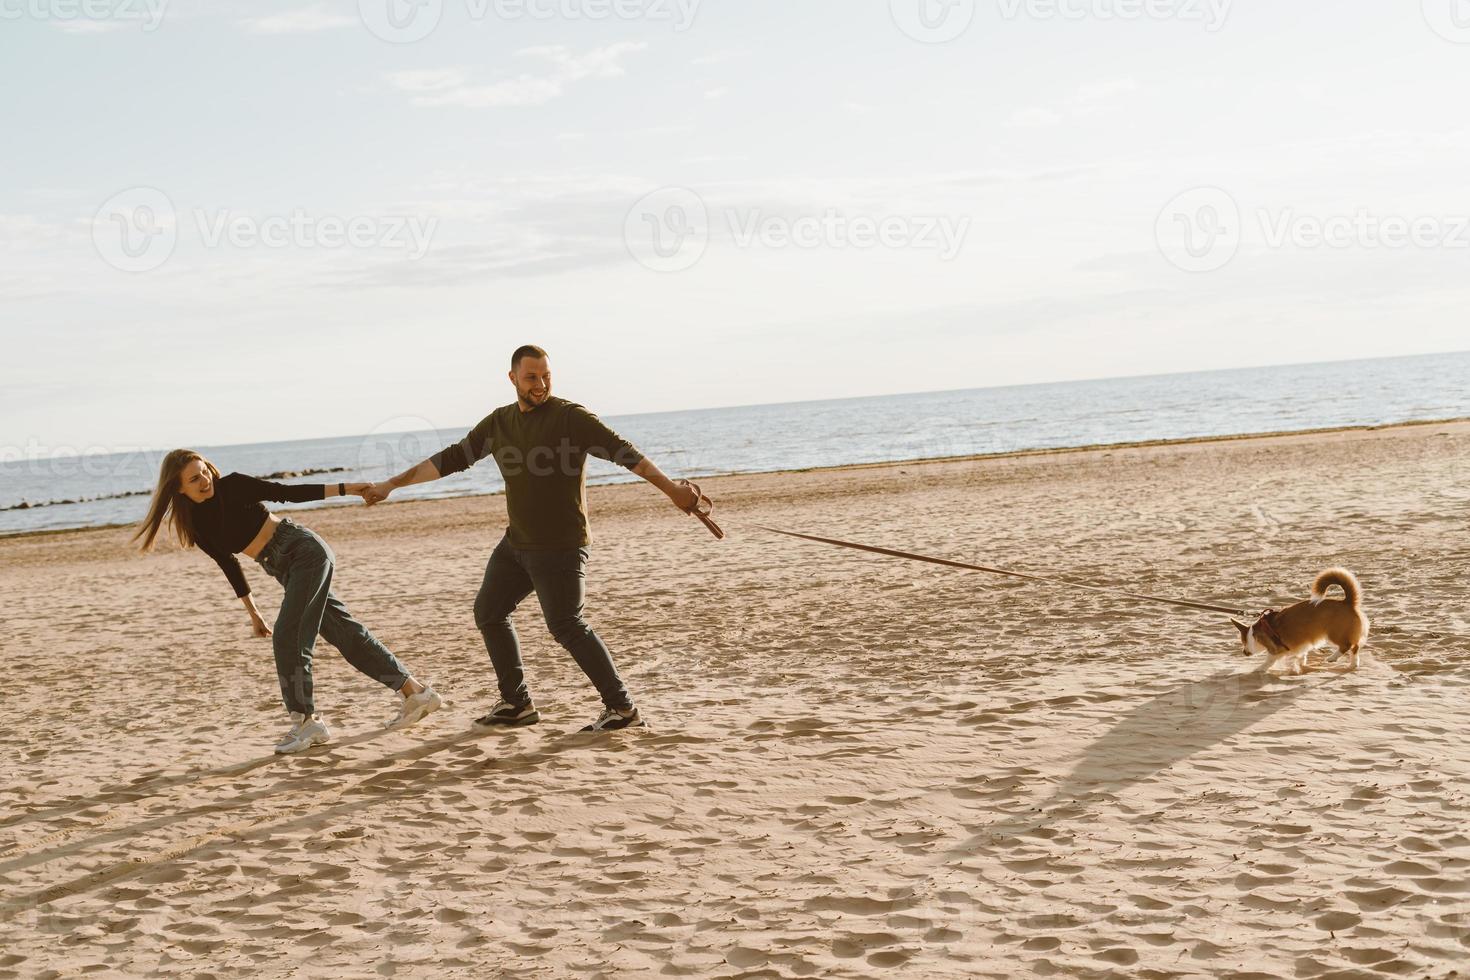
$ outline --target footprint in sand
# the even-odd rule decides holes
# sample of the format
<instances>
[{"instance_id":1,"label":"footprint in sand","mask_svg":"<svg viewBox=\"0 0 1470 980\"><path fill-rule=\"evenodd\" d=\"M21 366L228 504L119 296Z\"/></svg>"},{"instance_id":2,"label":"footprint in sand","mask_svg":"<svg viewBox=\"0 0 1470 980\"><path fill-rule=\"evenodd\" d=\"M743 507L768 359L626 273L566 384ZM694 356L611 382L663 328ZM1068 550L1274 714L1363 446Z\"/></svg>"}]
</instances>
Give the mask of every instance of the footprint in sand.
<instances>
[{"instance_id":1,"label":"footprint in sand","mask_svg":"<svg viewBox=\"0 0 1470 980\"><path fill-rule=\"evenodd\" d=\"M1372 890L1356 891L1348 891L1344 893L1346 898L1361 908L1373 910L1383 910L1404 902L1414 897L1409 892L1393 887L1380 887Z\"/></svg>"},{"instance_id":2,"label":"footprint in sand","mask_svg":"<svg viewBox=\"0 0 1470 980\"><path fill-rule=\"evenodd\" d=\"M1315 922L1317 928L1332 933L1343 931L1356 926L1361 923L1361 916L1353 913L1342 911L1333 911L1318 917Z\"/></svg>"},{"instance_id":3,"label":"footprint in sand","mask_svg":"<svg viewBox=\"0 0 1470 980\"><path fill-rule=\"evenodd\" d=\"M847 933L834 937L832 944L833 955L845 959L850 959L869 956L870 952L900 943L899 936L887 933Z\"/></svg>"}]
</instances>

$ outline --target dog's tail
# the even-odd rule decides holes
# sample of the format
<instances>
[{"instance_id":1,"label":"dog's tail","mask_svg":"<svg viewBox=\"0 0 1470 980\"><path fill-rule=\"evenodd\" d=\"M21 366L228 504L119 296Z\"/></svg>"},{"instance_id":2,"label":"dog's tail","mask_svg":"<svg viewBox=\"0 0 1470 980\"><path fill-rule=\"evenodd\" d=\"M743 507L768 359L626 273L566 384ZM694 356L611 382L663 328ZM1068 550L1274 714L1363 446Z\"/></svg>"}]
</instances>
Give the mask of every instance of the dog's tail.
<instances>
[{"instance_id":1,"label":"dog's tail","mask_svg":"<svg viewBox=\"0 0 1470 980\"><path fill-rule=\"evenodd\" d=\"M1341 587L1345 595L1345 601L1352 607L1356 609L1360 607L1361 595L1361 587L1354 573L1342 568L1332 568L1320 573L1313 582L1311 590L1311 600L1313 604L1318 604L1325 600L1327 589L1334 585Z\"/></svg>"}]
</instances>

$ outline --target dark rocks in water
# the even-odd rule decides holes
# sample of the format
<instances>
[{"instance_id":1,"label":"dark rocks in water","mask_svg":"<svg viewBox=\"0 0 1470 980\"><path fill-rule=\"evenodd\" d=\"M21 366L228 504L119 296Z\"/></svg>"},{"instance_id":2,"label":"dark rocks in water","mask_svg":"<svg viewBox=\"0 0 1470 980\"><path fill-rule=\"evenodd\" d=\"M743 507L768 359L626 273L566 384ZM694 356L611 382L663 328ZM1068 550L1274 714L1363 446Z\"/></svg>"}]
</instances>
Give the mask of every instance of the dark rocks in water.
<instances>
[{"instance_id":1,"label":"dark rocks in water","mask_svg":"<svg viewBox=\"0 0 1470 980\"><path fill-rule=\"evenodd\" d=\"M26 510L45 507L81 504L105 500L144 496L149 495L153 492L150 488L86 498L53 500L35 503L24 501L14 505L0 507L0 512ZM332 467L330 468L310 468L297 471L282 471L265 475L264 479L274 480L300 478L321 474L350 472L348 467Z\"/></svg>"},{"instance_id":2,"label":"dark rocks in water","mask_svg":"<svg viewBox=\"0 0 1470 980\"><path fill-rule=\"evenodd\" d=\"M347 467L333 467L329 468L309 468L297 471L281 471L265 475L262 479L273 480L298 478L321 474L340 473L349 471Z\"/></svg>"},{"instance_id":3,"label":"dark rocks in water","mask_svg":"<svg viewBox=\"0 0 1470 980\"><path fill-rule=\"evenodd\" d=\"M82 504L99 501L150 495L152 490L138 490L88 498L64 499L52 500L34 503L27 500L15 505L0 507L0 512L22 510L36 509L45 507Z\"/></svg>"}]
</instances>

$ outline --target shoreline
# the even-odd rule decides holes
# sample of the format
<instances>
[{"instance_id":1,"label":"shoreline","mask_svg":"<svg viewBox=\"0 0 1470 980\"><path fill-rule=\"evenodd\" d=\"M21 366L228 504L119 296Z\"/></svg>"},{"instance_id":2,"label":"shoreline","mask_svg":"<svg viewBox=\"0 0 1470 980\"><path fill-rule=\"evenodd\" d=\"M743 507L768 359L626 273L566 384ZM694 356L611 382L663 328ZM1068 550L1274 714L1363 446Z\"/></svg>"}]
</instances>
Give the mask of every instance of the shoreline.
<instances>
[{"instance_id":1,"label":"shoreline","mask_svg":"<svg viewBox=\"0 0 1470 980\"><path fill-rule=\"evenodd\" d=\"M1359 433L1363 434L1415 429L1437 425L1470 424L1470 416L1416 420L1381 424L1369 424L1289 430L1158 439L1111 443L1097 443L1078 446L1013 450L1005 452L839 464L772 470L733 471L710 475L693 475L693 479L709 481L740 477L865 471L912 465L971 462L983 462L1141 449L1183 447ZM134 526L135 521L74 527L8 532L0 532L0 542L33 538L110 531ZM503 496L504 490L487 493L469 493L438 497L412 498L389 503L393 505L436 503L453 500ZM590 483L589 487L609 487L629 484L633 481L620 480L616 482ZM340 504L335 507L349 507L353 504Z\"/></svg>"}]
</instances>

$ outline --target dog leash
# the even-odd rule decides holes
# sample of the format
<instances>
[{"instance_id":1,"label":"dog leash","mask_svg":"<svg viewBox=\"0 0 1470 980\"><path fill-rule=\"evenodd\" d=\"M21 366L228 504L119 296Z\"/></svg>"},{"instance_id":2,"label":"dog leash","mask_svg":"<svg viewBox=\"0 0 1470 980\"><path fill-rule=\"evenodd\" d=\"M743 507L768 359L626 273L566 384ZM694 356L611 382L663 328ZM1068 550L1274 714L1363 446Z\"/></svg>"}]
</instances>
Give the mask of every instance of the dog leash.
<instances>
[{"instance_id":1,"label":"dog leash","mask_svg":"<svg viewBox=\"0 0 1470 980\"><path fill-rule=\"evenodd\" d=\"M907 560L998 575L1047 584L1062 584L1072 588L1148 602L1201 611L1224 613L1229 615L1249 618L1256 615L1236 608L1188 600L1156 596L1088 584L1065 578L1035 575L996 567L962 562L775 528L757 524L752 526L769 533Z\"/></svg>"},{"instance_id":2,"label":"dog leash","mask_svg":"<svg viewBox=\"0 0 1470 980\"><path fill-rule=\"evenodd\" d=\"M688 479L678 479L676 483L693 491L696 496L696 501L692 507L685 512L701 521L716 539L724 539L725 533L721 527L712 519L713 501L705 495L698 484Z\"/></svg>"},{"instance_id":3,"label":"dog leash","mask_svg":"<svg viewBox=\"0 0 1470 980\"><path fill-rule=\"evenodd\" d=\"M1235 617L1253 618L1253 614L1237 608L1189 600L1164 597L1093 585L1064 578L1038 575L1001 568L958 561L776 528L754 523L756 529L777 535L906 560L965 570L981 572L1046 584L1061 584L1075 589L1198 611L1222 613ZM725 538L724 531L712 519L713 502L695 482L680 479L677 483L694 491L697 496L696 503L687 513L701 520L717 539Z\"/></svg>"}]
</instances>

